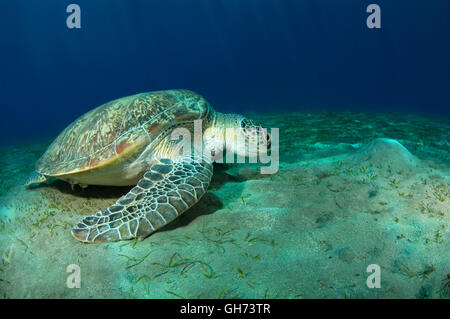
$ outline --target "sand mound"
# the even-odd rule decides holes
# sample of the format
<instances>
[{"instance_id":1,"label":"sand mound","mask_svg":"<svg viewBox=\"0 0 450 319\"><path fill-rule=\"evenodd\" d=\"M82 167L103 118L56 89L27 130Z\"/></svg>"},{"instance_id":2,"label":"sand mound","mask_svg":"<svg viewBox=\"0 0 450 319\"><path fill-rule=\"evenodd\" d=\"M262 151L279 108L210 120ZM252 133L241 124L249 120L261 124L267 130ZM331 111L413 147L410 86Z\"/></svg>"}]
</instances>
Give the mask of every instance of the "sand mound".
<instances>
[{"instance_id":1,"label":"sand mound","mask_svg":"<svg viewBox=\"0 0 450 319\"><path fill-rule=\"evenodd\" d=\"M411 171L418 166L419 160L407 150L404 146L394 139L382 138L377 138L371 142L348 156L346 160L354 163L371 165L379 167L385 167L396 172L402 171L404 172Z\"/></svg>"}]
</instances>

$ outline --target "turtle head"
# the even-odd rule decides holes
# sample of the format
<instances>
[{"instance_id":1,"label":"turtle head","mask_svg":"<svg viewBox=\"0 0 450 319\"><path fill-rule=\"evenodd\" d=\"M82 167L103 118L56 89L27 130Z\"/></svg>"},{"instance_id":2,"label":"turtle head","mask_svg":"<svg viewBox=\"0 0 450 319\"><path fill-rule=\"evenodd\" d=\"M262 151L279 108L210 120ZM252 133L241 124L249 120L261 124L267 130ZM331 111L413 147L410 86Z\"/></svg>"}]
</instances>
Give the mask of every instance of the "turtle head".
<instances>
[{"instance_id":1,"label":"turtle head","mask_svg":"<svg viewBox=\"0 0 450 319\"><path fill-rule=\"evenodd\" d=\"M240 115L234 114L229 114L226 123L225 137L226 149L231 152L240 156L253 157L257 157L260 149L264 146L268 151L271 146L271 140L270 135L267 131L267 129L263 129L261 125L252 120L246 118Z\"/></svg>"}]
</instances>

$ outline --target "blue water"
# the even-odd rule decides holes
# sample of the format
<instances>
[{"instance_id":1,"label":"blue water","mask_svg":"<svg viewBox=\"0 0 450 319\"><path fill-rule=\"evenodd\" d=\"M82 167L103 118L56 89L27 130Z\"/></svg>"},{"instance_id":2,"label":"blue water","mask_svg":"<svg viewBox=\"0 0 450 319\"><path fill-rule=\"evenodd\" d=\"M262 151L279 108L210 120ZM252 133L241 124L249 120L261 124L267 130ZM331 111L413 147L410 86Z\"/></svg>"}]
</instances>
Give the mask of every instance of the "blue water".
<instances>
[{"instance_id":1,"label":"blue water","mask_svg":"<svg viewBox=\"0 0 450 319\"><path fill-rule=\"evenodd\" d=\"M205 96L216 109L228 112L339 109L410 112L450 117L450 1L329 0L99 0L1 0L0 5L1 70L0 75L0 143L56 134L81 114L109 100L139 92L175 88L191 89ZM371 2L381 5L382 29L367 29L366 24L366 8ZM72 2L81 6L81 29L67 29L66 24L66 8Z\"/></svg>"}]
</instances>

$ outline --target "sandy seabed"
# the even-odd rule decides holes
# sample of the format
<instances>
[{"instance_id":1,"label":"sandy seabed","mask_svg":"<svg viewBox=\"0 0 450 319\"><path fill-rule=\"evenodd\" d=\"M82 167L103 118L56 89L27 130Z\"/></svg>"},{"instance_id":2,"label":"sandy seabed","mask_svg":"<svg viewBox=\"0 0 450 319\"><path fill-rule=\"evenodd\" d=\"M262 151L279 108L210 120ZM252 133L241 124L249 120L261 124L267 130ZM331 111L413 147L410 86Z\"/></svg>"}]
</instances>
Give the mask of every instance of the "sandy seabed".
<instances>
[{"instance_id":1,"label":"sandy seabed","mask_svg":"<svg viewBox=\"0 0 450 319\"><path fill-rule=\"evenodd\" d=\"M209 190L199 202L177 220L144 240L90 245L77 243L70 234L71 227L84 216L90 215L112 204L131 188L90 186L83 190L56 180L27 190L22 184L52 139L45 139L2 148L0 152L0 298L450 298L450 136L450 122L419 117L378 113L319 112L315 113L257 114L248 115L269 128L280 128L280 167L276 175L263 175L256 164L215 164L215 173ZM81 288L67 288L67 267L72 264L80 266ZM381 287L369 289L366 283L370 264L380 265Z\"/></svg>"}]
</instances>

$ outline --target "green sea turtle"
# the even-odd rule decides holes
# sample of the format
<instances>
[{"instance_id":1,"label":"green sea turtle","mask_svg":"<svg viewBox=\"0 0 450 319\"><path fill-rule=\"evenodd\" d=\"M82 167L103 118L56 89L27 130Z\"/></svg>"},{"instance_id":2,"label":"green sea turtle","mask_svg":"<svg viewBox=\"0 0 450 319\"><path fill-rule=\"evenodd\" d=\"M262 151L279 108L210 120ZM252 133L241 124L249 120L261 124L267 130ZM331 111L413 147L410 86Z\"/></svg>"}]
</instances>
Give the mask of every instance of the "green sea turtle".
<instances>
[{"instance_id":1,"label":"green sea turtle","mask_svg":"<svg viewBox=\"0 0 450 319\"><path fill-rule=\"evenodd\" d=\"M138 94L118 99L102 105L83 115L66 128L53 142L36 164L36 170L27 180L26 185L40 183L54 177L68 182L74 185L110 185L114 186L137 185L113 205L94 215L85 218L72 229L72 234L78 241L90 243L121 240L145 237L173 220L197 202L207 190L213 173L213 158L206 152L200 153L193 147L186 152L179 140L173 139L172 132L177 128L185 128L192 134L197 120L201 120L202 135L200 141L200 146L218 150L223 148L240 156L249 155L247 146L258 140L257 145L270 147L270 136L266 134L255 134L261 127L252 121L235 114L222 114L214 111L203 97L193 92L185 90L168 90ZM246 141L240 144L229 142L230 137ZM231 135L223 133L228 128L236 128Z\"/></svg>"}]
</instances>

